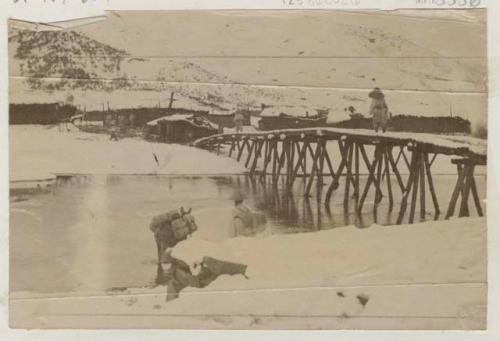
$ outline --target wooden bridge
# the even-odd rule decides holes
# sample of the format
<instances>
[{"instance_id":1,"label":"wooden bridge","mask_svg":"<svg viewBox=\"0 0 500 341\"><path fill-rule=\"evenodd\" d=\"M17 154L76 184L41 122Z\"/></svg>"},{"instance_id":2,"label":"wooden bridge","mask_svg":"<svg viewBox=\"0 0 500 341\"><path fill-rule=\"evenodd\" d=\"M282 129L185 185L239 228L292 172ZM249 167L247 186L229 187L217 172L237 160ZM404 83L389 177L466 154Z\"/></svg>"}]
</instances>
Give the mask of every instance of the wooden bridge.
<instances>
[{"instance_id":1,"label":"wooden bridge","mask_svg":"<svg viewBox=\"0 0 500 341\"><path fill-rule=\"evenodd\" d=\"M344 196L344 209L348 209L350 198L354 198L356 212L361 212L369 191L373 191L376 205L386 196L390 210L394 209L394 191L400 191L401 203L397 222L402 223L409 206L409 223L413 223L418 201L421 219L425 219L427 199L429 193L436 216L441 214L432 175L432 167L437 156L442 155L454 156L451 161L457 167L457 180L446 211L446 219L454 215L459 201L458 217L469 216L469 202L471 198L479 216L483 215L474 175L475 166L486 164L486 141L458 136L446 136L426 134L394 133L377 134L373 131L335 128L310 128L241 133L220 134L197 140L192 145L235 158L244 164L252 178L258 177L263 180L269 175L276 187L280 181L290 192L297 178L304 178L304 195L309 196L315 182L318 200L322 200L324 183L331 180L324 197L325 205L329 207L332 194L340 185L341 176L343 176ZM368 178L362 184L360 179L364 173ZM392 176L397 184L394 190Z\"/></svg>"}]
</instances>

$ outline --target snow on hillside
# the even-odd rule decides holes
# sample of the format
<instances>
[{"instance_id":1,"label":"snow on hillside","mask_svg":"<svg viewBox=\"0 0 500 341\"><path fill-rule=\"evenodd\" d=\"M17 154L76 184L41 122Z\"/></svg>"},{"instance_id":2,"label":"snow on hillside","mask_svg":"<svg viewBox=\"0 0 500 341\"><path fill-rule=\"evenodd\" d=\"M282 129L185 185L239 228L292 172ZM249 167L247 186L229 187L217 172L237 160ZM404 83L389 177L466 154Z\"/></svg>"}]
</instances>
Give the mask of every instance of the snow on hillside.
<instances>
[{"instance_id":1,"label":"snow on hillside","mask_svg":"<svg viewBox=\"0 0 500 341\"><path fill-rule=\"evenodd\" d=\"M63 89L68 86L72 88L86 89L95 87L95 83L85 81L90 79L105 78L120 78L120 64L126 53L110 46L99 42L73 31L47 31L11 30L9 41L10 74L28 77L27 81L31 88L52 90ZM58 83L45 83L40 78L53 78L58 79ZM67 82L63 79L74 79L74 82Z\"/></svg>"},{"instance_id":2,"label":"snow on hillside","mask_svg":"<svg viewBox=\"0 0 500 341\"><path fill-rule=\"evenodd\" d=\"M64 77L80 74L93 80L28 79L32 84L16 79L11 82L10 99L16 103L33 97L43 102L59 97L66 98L68 90L74 94L75 103L94 110L108 101L112 107L155 105L173 90L184 101L174 104L225 110L239 105L254 106L266 105L330 108L330 121L339 121L348 117L344 109L351 105L364 114L368 108L367 92L376 85L387 91L390 110L395 114L436 116L454 114L477 122L486 120L486 86L485 29L481 13L467 16L478 20L460 21L418 18L363 12L282 12L278 19L269 12L256 11L249 14L214 12L111 12L106 20L78 27L73 31L36 33L44 44L30 52L30 62L14 57L21 46L17 35L10 36L10 76L27 76ZM47 68L38 62L50 58L58 58L57 69L66 64L66 70ZM445 32L428 39L429 30ZM39 87L57 91L32 93ZM106 89L105 93L85 93L92 88L97 90ZM109 70L106 65L119 59L119 63ZM71 63L64 62L63 58L71 58ZM205 23L202 31L197 24ZM314 32L313 40L307 32ZM128 55L120 55L124 49Z\"/></svg>"}]
</instances>

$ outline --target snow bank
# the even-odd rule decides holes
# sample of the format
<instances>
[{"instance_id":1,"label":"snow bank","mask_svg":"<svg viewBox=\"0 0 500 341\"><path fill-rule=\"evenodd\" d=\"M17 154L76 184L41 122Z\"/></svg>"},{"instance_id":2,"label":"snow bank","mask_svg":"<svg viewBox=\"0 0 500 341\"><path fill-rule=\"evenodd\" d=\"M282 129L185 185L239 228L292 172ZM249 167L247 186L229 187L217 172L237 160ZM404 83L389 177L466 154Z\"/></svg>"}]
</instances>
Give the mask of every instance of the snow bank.
<instances>
[{"instance_id":1,"label":"snow bank","mask_svg":"<svg viewBox=\"0 0 500 341\"><path fill-rule=\"evenodd\" d=\"M205 288L185 288L179 298L164 305L164 311L172 314L192 312L195 306L197 314L258 317L257 321L249 319L243 323L236 318L229 318L226 327L258 327L307 328L313 326L327 328L389 328L393 329L418 328L441 329L484 328L486 309L486 220L482 218L466 218L453 220L387 227L375 226L365 229L349 227L307 233L269 236L258 238L237 238L214 242L194 238L184 241L174 248L173 255L191 264L206 256L247 264L247 280L242 276L221 276ZM427 316L423 320L417 316Z\"/></svg>"},{"instance_id":2,"label":"snow bank","mask_svg":"<svg viewBox=\"0 0 500 341\"><path fill-rule=\"evenodd\" d=\"M44 179L58 173L101 174L216 174L244 173L245 168L234 160L227 158L220 158L209 152L187 146L171 144L152 143L139 139L127 138L116 141L110 141L107 135L80 132L73 127L72 131L59 132L58 127L30 126L10 126L10 180L15 181L39 179ZM158 163L154 160L156 155Z\"/></svg>"},{"instance_id":3,"label":"snow bank","mask_svg":"<svg viewBox=\"0 0 500 341\"><path fill-rule=\"evenodd\" d=\"M354 285L363 284L378 285L394 283L398 284L421 282L432 283L470 281L485 281L485 234L486 224L484 218L468 218L448 221L439 221L420 224L392 226L375 226L365 229L359 229L352 226L309 233L301 233L250 238L240 237L216 242L195 238L189 239L180 243L174 248L172 255L183 260L190 265L206 256L248 264L247 274L251 280L232 281L230 285L235 285L237 289L316 286L329 285ZM206 290L226 288L222 281L211 286Z\"/></svg>"},{"instance_id":4,"label":"snow bank","mask_svg":"<svg viewBox=\"0 0 500 341\"><path fill-rule=\"evenodd\" d=\"M248 263L247 280L242 276L221 276L204 289L185 288L176 300L165 302L165 288L132 288L113 293L89 295L59 295L57 299L50 297L34 299L14 293L10 299L11 326L26 328L71 327L141 328L272 329L279 328L320 329L484 329L486 325L486 218L462 218L454 220L387 227L375 226L365 229L350 227L292 235L276 235L258 238L236 238L217 242L194 238L180 243L174 250L175 255L189 262L198 261L203 254Z\"/></svg>"}]
</instances>

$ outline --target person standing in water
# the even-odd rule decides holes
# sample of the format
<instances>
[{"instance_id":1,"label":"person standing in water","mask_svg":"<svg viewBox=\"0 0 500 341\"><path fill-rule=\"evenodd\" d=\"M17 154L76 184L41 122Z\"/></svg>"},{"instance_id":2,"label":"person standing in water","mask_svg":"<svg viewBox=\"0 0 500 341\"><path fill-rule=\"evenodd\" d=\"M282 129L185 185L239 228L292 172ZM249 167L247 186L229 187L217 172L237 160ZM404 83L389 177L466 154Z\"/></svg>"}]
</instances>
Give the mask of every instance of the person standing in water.
<instances>
[{"instance_id":1,"label":"person standing in water","mask_svg":"<svg viewBox=\"0 0 500 341\"><path fill-rule=\"evenodd\" d=\"M266 222L265 216L254 212L244 204L244 196L240 191L236 191L231 198L234 200L234 207L232 211L232 225L229 232L229 237L246 236L253 236L257 233L262 232L263 229Z\"/></svg>"},{"instance_id":2,"label":"person standing in water","mask_svg":"<svg viewBox=\"0 0 500 341\"><path fill-rule=\"evenodd\" d=\"M370 107L369 113L373 116L373 127L376 133L380 127L384 133L387 127L387 123L389 118L389 114L388 107L385 100L385 97L380 88L376 87L368 95L372 100Z\"/></svg>"}]
</instances>

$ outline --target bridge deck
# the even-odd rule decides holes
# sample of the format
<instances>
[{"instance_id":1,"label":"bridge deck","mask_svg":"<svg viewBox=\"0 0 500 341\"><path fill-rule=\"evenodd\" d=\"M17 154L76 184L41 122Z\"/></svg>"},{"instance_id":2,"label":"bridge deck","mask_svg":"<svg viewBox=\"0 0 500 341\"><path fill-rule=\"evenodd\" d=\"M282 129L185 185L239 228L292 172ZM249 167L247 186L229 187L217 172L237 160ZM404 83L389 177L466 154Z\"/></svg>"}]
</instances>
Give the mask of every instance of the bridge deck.
<instances>
[{"instance_id":1,"label":"bridge deck","mask_svg":"<svg viewBox=\"0 0 500 341\"><path fill-rule=\"evenodd\" d=\"M343 138L349 138L370 143L384 143L396 145L406 145L417 144L427 149L432 152L458 156L471 157L485 163L487 154L487 141L480 139L467 136L443 135L438 135L423 133L393 132L377 133L371 130L361 129L352 129L321 127L316 128L294 129L288 129L267 131L232 133L228 133L210 136L196 140L193 145L198 147L202 147L217 141L223 142L229 142L236 137L253 139L257 138L262 139L277 137L283 138L296 138L300 139L315 138L321 136L328 140L337 140Z\"/></svg>"}]
</instances>

